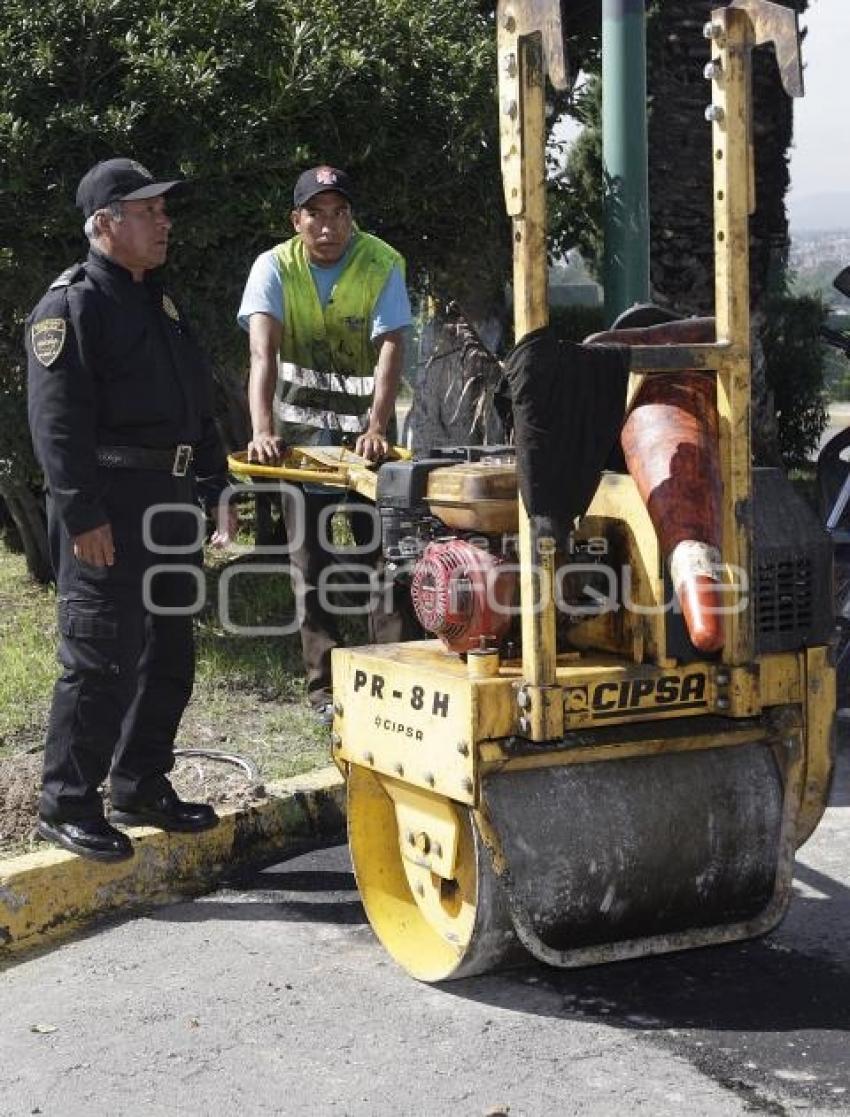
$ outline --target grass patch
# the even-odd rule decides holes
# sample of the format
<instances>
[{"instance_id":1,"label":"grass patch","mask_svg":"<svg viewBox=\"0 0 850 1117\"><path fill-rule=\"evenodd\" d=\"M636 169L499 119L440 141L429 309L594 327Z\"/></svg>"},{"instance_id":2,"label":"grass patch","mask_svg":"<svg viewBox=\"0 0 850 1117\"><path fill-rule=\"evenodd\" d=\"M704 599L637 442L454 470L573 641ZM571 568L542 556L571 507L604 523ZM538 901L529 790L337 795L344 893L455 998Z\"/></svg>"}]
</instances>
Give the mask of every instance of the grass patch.
<instances>
[{"instance_id":1,"label":"grass patch","mask_svg":"<svg viewBox=\"0 0 850 1117\"><path fill-rule=\"evenodd\" d=\"M58 671L55 650L55 593L32 582L27 573L23 556L11 553L0 543L0 756L31 746L42 737L52 687Z\"/></svg>"},{"instance_id":2,"label":"grass patch","mask_svg":"<svg viewBox=\"0 0 850 1117\"><path fill-rule=\"evenodd\" d=\"M208 747L241 754L256 760L264 780L281 778L328 764L330 758L329 731L315 722L305 698L300 641L297 630L286 636L264 633L262 629L292 622L294 605L288 580L283 574L251 572L251 555L234 560L213 552L208 557L206 605L197 618L197 674L195 691L177 737L177 747ZM0 757L41 746L52 688L59 669L56 660L55 591L35 585L28 577L23 557L12 553L0 544ZM238 568L238 574L230 576L228 599L231 624L252 630L241 634L225 630L218 607L223 572ZM350 625L346 634L349 643L365 641L364 626Z\"/></svg>"},{"instance_id":3,"label":"grass patch","mask_svg":"<svg viewBox=\"0 0 850 1117\"><path fill-rule=\"evenodd\" d=\"M224 684L227 689L252 690L266 700L296 701L304 697L303 672L300 641L294 615L295 608L289 580L285 575L262 569L249 554L235 561L216 553L208 555L206 574L207 598L196 629L198 654L197 673L199 686L219 690Z\"/></svg>"}]
</instances>

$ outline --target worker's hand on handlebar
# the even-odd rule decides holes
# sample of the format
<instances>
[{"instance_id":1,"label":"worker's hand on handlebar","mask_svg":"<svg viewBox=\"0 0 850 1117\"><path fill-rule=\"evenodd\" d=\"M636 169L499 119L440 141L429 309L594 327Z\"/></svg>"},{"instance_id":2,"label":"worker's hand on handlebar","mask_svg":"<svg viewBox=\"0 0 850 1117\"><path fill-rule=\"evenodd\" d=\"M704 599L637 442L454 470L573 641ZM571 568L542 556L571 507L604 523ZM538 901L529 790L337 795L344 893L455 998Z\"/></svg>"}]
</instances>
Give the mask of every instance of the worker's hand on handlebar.
<instances>
[{"instance_id":1,"label":"worker's hand on handlebar","mask_svg":"<svg viewBox=\"0 0 850 1117\"><path fill-rule=\"evenodd\" d=\"M373 462L386 457L389 452L389 443L385 436L376 430L368 430L357 438L355 446L355 453Z\"/></svg>"},{"instance_id":2,"label":"worker's hand on handlebar","mask_svg":"<svg viewBox=\"0 0 850 1117\"><path fill-rule=\"evenodd\" d=\"M281 461L285 450L285 443L281 438L268 434L254 436L247 446L247 461L270 465L276 465Z\"/></svg>"}]
</instances>

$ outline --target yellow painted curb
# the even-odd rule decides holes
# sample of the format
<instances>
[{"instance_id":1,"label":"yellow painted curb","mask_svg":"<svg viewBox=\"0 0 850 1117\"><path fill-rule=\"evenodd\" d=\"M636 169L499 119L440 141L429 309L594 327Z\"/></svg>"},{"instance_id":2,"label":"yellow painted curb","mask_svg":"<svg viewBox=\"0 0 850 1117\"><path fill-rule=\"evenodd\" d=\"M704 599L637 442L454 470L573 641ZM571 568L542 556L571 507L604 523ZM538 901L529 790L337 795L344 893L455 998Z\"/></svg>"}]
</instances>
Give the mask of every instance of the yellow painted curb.
<instances>
[{"instance_id":1,"label":"yellow painted curb","mask_svg":"<svg viewBox=\"0 0 850 1117\"><path fill-rule=\"evenodd\" d=\"M0 959L8 959L13 953L57 940L102 915L123 909L162 902L208 890L226 871L281 855L297 844L341 835L344 827L344 783L335 766L268 785L268 798L247 807L224 812L216 829L195 834L173 834L150 828L132 828L136 856L131 860L117 863L94 862L56 848L0 861Z\"/></svg>"}]
</instances>

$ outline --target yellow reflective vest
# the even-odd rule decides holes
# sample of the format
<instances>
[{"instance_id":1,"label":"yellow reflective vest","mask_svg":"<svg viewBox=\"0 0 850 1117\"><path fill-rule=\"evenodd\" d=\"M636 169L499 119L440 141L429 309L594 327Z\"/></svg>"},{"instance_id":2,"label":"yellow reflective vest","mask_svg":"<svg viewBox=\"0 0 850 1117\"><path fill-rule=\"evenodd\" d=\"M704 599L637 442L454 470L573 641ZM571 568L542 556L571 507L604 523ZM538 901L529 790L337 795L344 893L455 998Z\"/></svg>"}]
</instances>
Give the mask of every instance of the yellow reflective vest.
<instances>
[{"instance_id":1,"label":"yellow reflective vest","mask_svg":"<svg viewBox=\"0 0 850 1117\"><path fill-rule=\"evenodd\" d=\"M273 249L283 288L283 326L275 405L276 432L292 443L313 441L318 430L356 434L365 429L374 390L374 369L378 355L370 337L373 311L394 265L404 274L404 260L398 252L378 238L355 229L344 266L326 306L322 308L301 236L296 236Z\"/></svg>"}]
</instances>

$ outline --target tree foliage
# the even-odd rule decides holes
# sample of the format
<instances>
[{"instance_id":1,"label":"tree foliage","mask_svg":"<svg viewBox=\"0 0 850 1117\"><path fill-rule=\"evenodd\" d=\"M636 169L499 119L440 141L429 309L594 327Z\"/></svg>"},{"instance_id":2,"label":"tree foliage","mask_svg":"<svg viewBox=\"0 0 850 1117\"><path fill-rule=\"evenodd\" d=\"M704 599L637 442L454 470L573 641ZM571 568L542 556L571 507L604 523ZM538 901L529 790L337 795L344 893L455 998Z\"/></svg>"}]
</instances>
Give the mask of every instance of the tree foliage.
<instances>
[{"instance_id":1,"label":"tree foliage","mask_svg":"<svg viewBox=\"0 0 850 1117\"><path fill-rule=\"evenodd\" d=\"M604 248L604 198L601 186L604 180L601 120L602 116L602 93L601 74L592 71L575 91L568 103L567 113L582 125L582 130L567 152L562 167L557 167L557 158L564 159L563 146L550 161L549 206L551 222L550 247L555 255L565 255L571 248L578 248L595 278L600 281Z\"/></svg>"},{"instance_id":2,"label":"tree foliage","mask_svg":"<svg viewBox=\"0 0 850 1117\"><path fill-rule=\"evenodd\" d=\"M769 297L762 338L766 363L768 387L772 393L779 422L779 447L782 459L788 466L800 466L811 458L827 425L827 414L823 389L823 353L818 334L827 314L820 297L807 295L793 297L778 293Z\"/></svg>"},{"instance_id":3,"label":"tree foliage","mask_svg":"<svg viewBox=\"0 0 850 1117\"><path fill-rule=\"evenodd\" d=\"M364 226L386 237L407 256L413 276L466 277L502 270L508 249L499 176L494 23L474 4L435 0L426 5L398 0L202 0L55 0L49 6L6 0L0 36L0 165L4 201L0 211L0 323L5 378L18 361L21 321L49 280L85 251L73 198L78 179L93 162L118 154L135 157L161 176L177 171L193 180L175 206L177 221L169 273L219 362L235 366L244 360L244 340L233 323L239 295L253 256L288 234L292 184L300 169L321 161L346 166L358 183L358 216Z\"/></svg>"}]
</instances>

